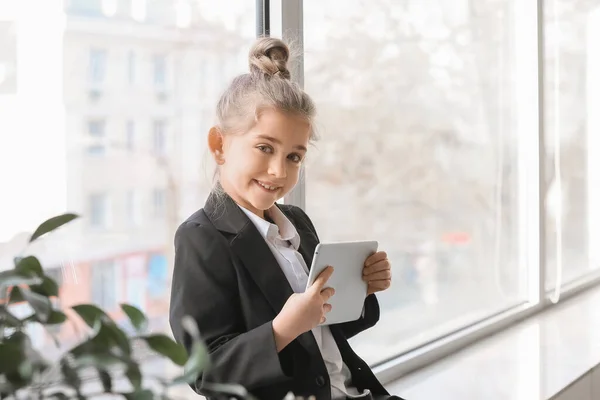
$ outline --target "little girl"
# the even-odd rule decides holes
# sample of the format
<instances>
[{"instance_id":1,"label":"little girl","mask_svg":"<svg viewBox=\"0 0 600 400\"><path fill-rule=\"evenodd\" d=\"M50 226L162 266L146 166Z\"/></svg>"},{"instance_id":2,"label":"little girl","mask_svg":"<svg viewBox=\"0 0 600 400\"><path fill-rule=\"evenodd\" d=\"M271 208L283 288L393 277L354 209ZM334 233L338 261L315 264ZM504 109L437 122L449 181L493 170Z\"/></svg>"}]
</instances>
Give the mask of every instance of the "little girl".
<instances>
[{"instance_id":1,"label":"little girl","mask_svg":"<svg viewBox=\"0 0 600 400\"><path fill-rule=\"evenodd\" d=\"M217 107L218 123L208 132L208 146L217 164L216 183L203 208L192 215L179 228L175 237L175 257L170 314L170 321L175 338L190 350L190 339L181 326L182 316L189 315L195 319L210 353L211 366L195 383L194 389L202 395L204 382L239 383L260 400L282 400L290 390L297 396L314 396L318 399L399 399L388 394L367 365L350 347L348 339L375 324L379 318L379 306L374 293L389 288L391 279L390 264L384 252L379 252L366 259L363 276L369 287L361 318L347 323L321 326L332 306L326 302L334 294L331 288L324 288L333 268L326 269L309 289L305 291L313 253L319 239L311 221L301 208L275 203L295 187L310 141L314 138L313 123L315 108L313 101L300 87L291 81L288 67L289 49L280 39L262 38L255 43L249 54L250 73L237 76L222 96Z\"/></svg>"}]
</instances>

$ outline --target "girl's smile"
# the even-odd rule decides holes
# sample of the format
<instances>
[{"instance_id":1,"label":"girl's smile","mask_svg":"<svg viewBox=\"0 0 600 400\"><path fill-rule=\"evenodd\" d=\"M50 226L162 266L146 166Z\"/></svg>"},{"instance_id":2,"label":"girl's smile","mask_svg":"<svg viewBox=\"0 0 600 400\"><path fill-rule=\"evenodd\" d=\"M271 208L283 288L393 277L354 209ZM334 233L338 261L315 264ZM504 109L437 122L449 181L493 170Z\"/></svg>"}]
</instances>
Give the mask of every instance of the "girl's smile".
<instances>
[{"instance_id":1,"label":"girl's smile","mask_svg":"<svg viewBox=\"0 0 600 400\"><path fill-rule=\"evenodd\" d=\"M223 188L238 204L262 218L265 210L269 209L278 200L291 191L298 181L301 165L306 153L311 131L309 122L300 116L271 109L264 109L259 115L254 125L246 133L221 136L216 130L209 137L209 144L214 153L217 149L222 155L220 167L220 181Z\"/></svg>"}]
</instances>

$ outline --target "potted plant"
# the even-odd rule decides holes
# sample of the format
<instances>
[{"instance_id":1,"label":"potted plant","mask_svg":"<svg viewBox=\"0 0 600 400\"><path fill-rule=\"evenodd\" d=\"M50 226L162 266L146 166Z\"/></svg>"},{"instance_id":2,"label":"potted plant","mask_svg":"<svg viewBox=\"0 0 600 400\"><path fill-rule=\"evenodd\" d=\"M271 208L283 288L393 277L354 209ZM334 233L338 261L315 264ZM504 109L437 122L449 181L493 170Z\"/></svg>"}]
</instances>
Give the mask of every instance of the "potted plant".
<instances>
[{"instance_id":1,"label":"potted plant","mask_svg":"<svg viewBox=\"0 0 600 400\"><path fill-rule=\"evenodd\" d=\"M62 353L57 360L51 361L32 345L27 329L32 323L46 327L63 324L69 319L65 311L53 305L52 298L58 297L58 285L52 278L46 275L40 261L33 254L14 258L14 268L0 272L0 349L0 399L84 399L105 394L118 395L129 400L168 399L168 388L174 385L184 385L194 382L209 363L209 358L194 320L190 317L184 318L183 325L193 339L193 345L189 355L185 348L166 335L146 332L147 318L141 310L128 304L120 304L121 308L135 329L135 335L127 335L104 310L92 304L80 304L70 307L76 316L82 319L88 327L80 342ZM141 343L159 356L166 358L183 368L183 373L173 379L144 375L140 360L136 357L133 350L137 343ZM77 218L77 214L58 215L42 223L29 238L30 243ZM215 384L209 387L215 397L236 398L250 398L244 388L236 385ZM15 316L10 307L17 302L29 304L31 314L23 318ZM90 390L89 380L100 381L100 390Z\"/></svg>"}]
</instances>

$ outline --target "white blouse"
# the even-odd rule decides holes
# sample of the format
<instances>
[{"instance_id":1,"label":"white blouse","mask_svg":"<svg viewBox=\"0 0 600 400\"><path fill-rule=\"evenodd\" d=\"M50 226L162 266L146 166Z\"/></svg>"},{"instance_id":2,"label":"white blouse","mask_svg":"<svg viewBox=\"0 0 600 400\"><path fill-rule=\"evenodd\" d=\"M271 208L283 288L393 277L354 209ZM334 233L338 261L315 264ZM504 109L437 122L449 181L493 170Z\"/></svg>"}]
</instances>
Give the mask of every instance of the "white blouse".
<instances>
[{"instance_id":1,"label":"white blouse","mask_svg":"<svg viewBox=\"0 0 600 400\"><path fill-rule=\"evenodd\" d=\"M293 225L285 215L274 205L267 211L275 224L271 223L240 206L242 210L254 224L265 240L295 293L300 293L304 292L307 284L309 271L305 261L301 254L297 251L300 246L300 237ZM360 398L369 394L368 390L360 394L358 389L351 384L351 375L350 371L343 361L338 347L328 326L319 326L311 330L320 350L330 378L332 399Z\"/></svg>"}]
</instances>

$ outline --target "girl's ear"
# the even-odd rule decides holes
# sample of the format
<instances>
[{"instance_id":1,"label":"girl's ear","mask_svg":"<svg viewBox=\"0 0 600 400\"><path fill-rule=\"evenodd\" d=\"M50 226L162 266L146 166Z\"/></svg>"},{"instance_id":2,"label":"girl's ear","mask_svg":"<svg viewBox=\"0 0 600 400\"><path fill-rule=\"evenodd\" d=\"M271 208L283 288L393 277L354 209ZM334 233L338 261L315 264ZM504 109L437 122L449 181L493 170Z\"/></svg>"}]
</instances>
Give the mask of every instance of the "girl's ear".
<instances>
[{"instance_id":1,"label":"girl's ear","mask_svg":"<svg viewBox=\"0 0 600 400\"><path fill-rule=\"evenodd\" d=\"M218 165L222 165L224 163L223 150L223 137L221 133L217 127L214 126L210 128L208 135L208 145L209 149Z\"/></svg>"}]
</instances>

